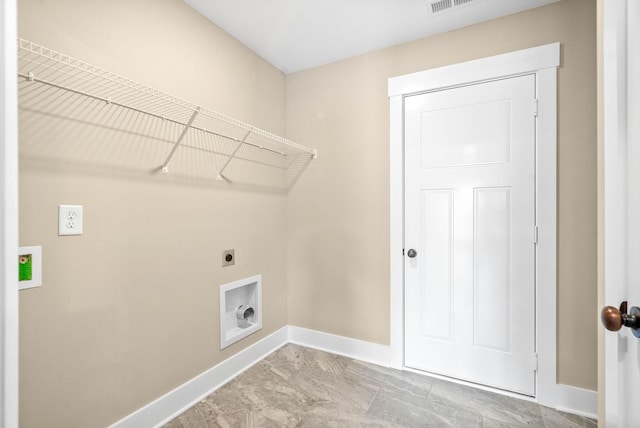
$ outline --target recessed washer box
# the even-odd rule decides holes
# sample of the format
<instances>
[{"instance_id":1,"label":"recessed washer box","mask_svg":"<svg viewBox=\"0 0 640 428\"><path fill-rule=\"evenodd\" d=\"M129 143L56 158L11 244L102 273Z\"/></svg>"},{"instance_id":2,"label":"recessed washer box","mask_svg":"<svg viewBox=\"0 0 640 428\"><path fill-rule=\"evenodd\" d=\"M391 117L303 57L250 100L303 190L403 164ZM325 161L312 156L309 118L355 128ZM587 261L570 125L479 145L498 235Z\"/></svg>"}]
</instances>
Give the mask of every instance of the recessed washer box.
<instances>
[{"instance_id":1,"label":"recessed washer box","mask_svg":"<svg viewBox=\"0 0 640 428\"><path fill-rule=\"evenodd\" d=\"M42 246L30 246L28 247L19 247L18 256L18 267L19 271L18 288L20 290L42 286Z\"/></svg>"},{"instance_id":2,"label":"recessed washer box","mask_svg":"<svg viewBox=\"0 0 640 428\"><path fill-rule=\"evenodd\" d=\"M248 278L221 285L220 288L220 349L223 349L262 328L262 275L257 275Z\"/></svg>"}]
</instances>

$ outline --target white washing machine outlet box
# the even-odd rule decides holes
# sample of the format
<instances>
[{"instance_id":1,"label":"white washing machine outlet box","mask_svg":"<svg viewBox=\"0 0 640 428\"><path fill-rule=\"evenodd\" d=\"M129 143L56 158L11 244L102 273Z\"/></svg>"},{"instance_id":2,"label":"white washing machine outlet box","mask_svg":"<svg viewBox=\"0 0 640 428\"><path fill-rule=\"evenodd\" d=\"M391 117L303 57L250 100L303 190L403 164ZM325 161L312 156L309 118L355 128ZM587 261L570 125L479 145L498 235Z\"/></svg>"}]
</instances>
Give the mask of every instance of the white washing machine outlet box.
<instances>
[{"instance_id":1,"label":"white washing machine outlet box","mask_svg":"<svg viewBox=\"0 0 640 428\"><path fill-rule=\"evenodd\" d=\"M262 275L258 275L225 284L220 286L220 349L223 349L257 331L262 328Z\"/></svg>"}]
</instances>

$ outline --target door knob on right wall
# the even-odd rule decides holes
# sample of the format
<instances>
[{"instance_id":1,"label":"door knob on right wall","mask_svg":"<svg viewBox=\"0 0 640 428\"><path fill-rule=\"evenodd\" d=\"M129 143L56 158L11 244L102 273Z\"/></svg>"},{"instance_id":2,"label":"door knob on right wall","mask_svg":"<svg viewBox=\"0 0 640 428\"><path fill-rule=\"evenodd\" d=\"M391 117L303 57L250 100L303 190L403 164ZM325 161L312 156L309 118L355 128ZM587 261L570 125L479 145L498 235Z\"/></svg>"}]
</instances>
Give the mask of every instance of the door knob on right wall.
<instances>
[{"instance_id":1,"label":"door knob on right wall","mask_svg":"<svg viewBox=\"0 0 640 428\"><path fill-rule=\"evenodd\" d=\"M619 331L623 325L624 326L631 328L634 335L640 339L640 308L633 306L628 314L627 311L627 302L623 301L620 306L620 308L609 306L604 307L601 312L601 320L603 325L607 330L614 331Z\"/></svg>"}]
</instances>

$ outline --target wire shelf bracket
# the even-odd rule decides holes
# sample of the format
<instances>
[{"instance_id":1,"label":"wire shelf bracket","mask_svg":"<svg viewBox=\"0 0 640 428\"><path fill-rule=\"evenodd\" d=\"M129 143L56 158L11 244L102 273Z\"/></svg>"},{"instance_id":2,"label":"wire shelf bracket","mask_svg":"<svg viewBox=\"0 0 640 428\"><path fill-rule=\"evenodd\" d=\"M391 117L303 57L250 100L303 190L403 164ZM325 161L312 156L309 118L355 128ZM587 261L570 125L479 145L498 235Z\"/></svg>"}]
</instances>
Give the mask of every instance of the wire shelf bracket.
<instances>
[{"instance_id":1,"label":"wire shelf bracket","mask_svg":"<svg viewBox=\"0 0 640 428\"><path fill-rule=\"evenodd\" d=\"M246 141L251 132L252 131L248 131L242 140L237 143L239 143L220 170L219 171L216 177L218 181L220 181L224 180L228 182L230 181L223 175L224 170L226 169L229 164L235 157L242 146Z\"/></svg>"},{"instance_id":2,"label":"wire shelf bracket","mask_svg":"<svg viewBox=\"0 0 640 428\"><path fill-rule=\"evenodd\" d=\"M194 121L200 110L200 107L197 107L194 111L188 122L180 135L177 140L167 158L163 164L161 168L164 173L168 173L168 165L176 151L178 147L187 133L191 127Z\"/></svg>"}]
</instances>

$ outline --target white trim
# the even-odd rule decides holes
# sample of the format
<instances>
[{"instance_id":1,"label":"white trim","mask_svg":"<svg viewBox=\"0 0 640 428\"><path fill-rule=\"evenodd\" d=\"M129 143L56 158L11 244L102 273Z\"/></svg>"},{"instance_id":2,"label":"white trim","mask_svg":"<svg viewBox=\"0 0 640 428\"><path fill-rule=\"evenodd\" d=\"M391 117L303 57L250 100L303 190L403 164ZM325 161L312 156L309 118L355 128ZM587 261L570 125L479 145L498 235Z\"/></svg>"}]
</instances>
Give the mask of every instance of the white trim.
<instances>
[{"instance_id":1,"label":"white trim","mask_svg":"<svg viewBox=\"0 0 640 428\"><path fill-rule=\"evenodd\" d=\"M441 89L449 87L472 83L537 71L545 68L556 67L560 65L560 43L550 44L460 63L391 78L388 83L388 93L389 97L398 96L404 96L415 93Z\"/></svg>"},{"instance_id":2,"label":"white trim","mask_svg":"<svg viewBox=\"0 0 640 428\"><path fill-rule=\"evenodd\" d=\"M0 347L0 428L18 428L18 272L17 259L18 237L18 160L17 65L17 9L16 0L5 0L0 7L0 25L1 29L0 57L2 61L0 68L0 172L3 182L3 186L0 192L0 273Z\"/></svg>"},{"instance_id":3,"label":"white trim","mask_svg":"<svg viewBox=\"0 0 640 428\"><path fill-rule=\"evenodd\" d=\"M289 326L289 341L295 344L339 355L382 366L391 367L391 347L387 346L331 334L308 329L294 326Z\"/></svg>"},{"instance_id":4,"label":"white trim","mask_svg":"<svg viewBox=\"0 0 640 428\"><path fill-rule=\"evenodd\" d=\"M287 343L291 343L383 366L390 366L391 358L390 347L373 343L294 326L284 327L164 395L110 426L110 428L143 427L159 427L173 419L240 374ZM557 408L566 412L594 418L597 407L596 392L559 384L561 400ZM506 393L489 388L481 389L531 401L518 395ZM464 382L456 382L461 384L470 385ZM406 370L424 374L423 372Z\"/></svg>"},{"instance_id":5,"label":"white trim","mask_svg":"<svg viewBox=\"0 0 640 428\"><path fill-rule=\"evenodd\" d=\"M556 400L555 394L557 378L557 348L556 344L557 326L557 291L556 287L557 269L557 210L556 206L557 196L557 148L556 144L557 128L557 69L553 67L537 71L537 92L539 109L537 125L536 198L536 221L538 228L538 243L536 247L536 346L538 357L537 390L536 398L540 404L553 407Z\"/></svg>"},{"instance_id":6,"label":"white trim","mask_svg":"<svg viewBox=\"0 0 640 428\"><path fill-rule=\"evenodd\" d=\"M390 315L390 342L393 368L402 369L404 364L404 272L403 268L404 260L403 252L404 246L404 177L403 166L404 162L403 125L403 96L395 96L390 99L390 109L391 113L390 122L390 228L390 301L391 308Z\"/></svg>"},{"instance_id":7,"label":"white trim","mask_svg":"<svg viewBox=\"0 0 640 428\"><path fill-rule=\"evenodd\" d=\"M556 235L556 181L557 177L556 160L556 96L556 68L560 63L560 43L551 44L397 77L389 79L390 113L390 254L391 276L390 280L391 350L394 365L403 364L404 342L404 312L403 301L404 277L402 249L404 245L403 200L403 148L404 144L403 125L403 99L407 95L524 74L535 73L539 108L537 127L537 220L540 235L537 250L536 293L537 350L539 358L536 399L539 403L555 408L557 387L556 380Z\"/></svg>"},{"instance_id":8,"label":"white trim","mask_svg":"<svg viewBox=\"0 0 640 428\"><path fill-rule=\"evenodd\" d=\"M158 427L170 421L231 380L288 342L288 327L287 325L231 357L178 387L110 426L110 428L119 428Z\"/></svg>"},{"instance_id":9,"label":"white trim","mask_svg":"<svg viewBox=\"0 0 640 428\"><path fill-rule=\"evenodd\" d=\"M588 390L563 384L557 384L557 398L555 408L557 410L582 416L597 420L598 416L597 402L598 400L596 391Z\"/></svg>"}]
</instances>

